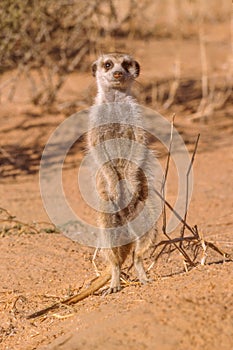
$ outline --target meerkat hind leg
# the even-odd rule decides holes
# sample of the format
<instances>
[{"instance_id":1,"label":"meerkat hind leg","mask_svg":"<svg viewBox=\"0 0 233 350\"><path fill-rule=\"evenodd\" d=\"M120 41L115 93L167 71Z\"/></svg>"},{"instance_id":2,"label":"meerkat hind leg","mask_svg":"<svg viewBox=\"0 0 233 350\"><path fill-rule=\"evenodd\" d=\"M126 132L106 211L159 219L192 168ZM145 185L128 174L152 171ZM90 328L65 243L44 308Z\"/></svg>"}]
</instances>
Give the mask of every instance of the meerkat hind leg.
<instances>
[{"instance_id":1,"label":"meerkat hind leg","mask_svg":"<svg viewBox=\"0 0 233 350\"><path fill-rule=\"evenodd\" d=\"M142 284L146 284L153 281L147 276L143 263L143 256L144 254L148 249L151 243L151 239L150 234L149 235L145 235L145 236L140 238L136 243L135 249L134 252L134 259L133 257L134 267L135 269L139 280Z\"/></svg>"},{"instance_id":2,"label":"meerkat hind leg","mask_svg":"<svg viewBox=\"0 0 233 350\"><path fill-rule=\"evenodd\" d=\"M141 255L137 253L135 253L134 256L134 265L137 275L137 276L139 280L142 284L146 284L150 282L151 282L151 278L150 280L147 275L143 264L143 260Z\"/></svg>"},{"instance_id":3,"label":"meerkat hind leg","mask_svg":"<svg viewBox=\"0 0 233 350\"><path fill-rule=\"evenodd\" d=\"M120 280L121 272L121 267L130 251L131 245L126 245L124 246L116 247L108 250L107 253L107 258L111 265L111 270L112 274L110 286L108 291L107 294L115 293L121 290L121 284Z\"/></svg>"},{"instance_id":4,"label":"meerkat hind leg","mask_svg":"<svg viewBox=\"0 0 233 350\"><path fill-rule=\"evenodd\" d=\"M121 290L120 278L121 270L121 264L120 259L117 248L113 248L106 251L106 255L111 267L111 275L112 273L111 279L110 286L106 294L116 293L117 292Z\"/></svg>"},{"instance_id":5,"label":"meerkat hind leg","mask_svg":"<svg viewBox=\"0 0 233 350\"><path fill-rule=\"evenodd\" d=\"M120 276L121 272L120 265L118 264L113 264L112 267L112 274L110 286L108 290L107 294L115 293L121 290Z\"/></svg>"}]
</instances>

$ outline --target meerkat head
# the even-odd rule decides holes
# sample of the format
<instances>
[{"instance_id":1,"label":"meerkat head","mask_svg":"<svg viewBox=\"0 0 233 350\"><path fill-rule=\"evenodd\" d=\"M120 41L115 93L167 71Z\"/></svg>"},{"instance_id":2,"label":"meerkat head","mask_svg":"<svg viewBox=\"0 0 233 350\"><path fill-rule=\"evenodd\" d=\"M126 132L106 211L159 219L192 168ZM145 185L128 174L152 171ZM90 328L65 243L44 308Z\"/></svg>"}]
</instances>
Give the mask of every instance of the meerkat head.
<instances>
[{"instance_id":1,"label":"meerkat head","mask_svg":"<svg viewBox=\"0 0 233 350\"><path fill-rule=\"evenodd\" d=\"M139 76L140 70L140 66L138 62L133 59L133 57L127 54L113 53L109 54L105 54L100 56L97 61L92 64L92 72L93 76L97 78L97 84L102 90L108 89L112 89L127 90L131 85L135 79Z\"/></svg>"}]
</instances>

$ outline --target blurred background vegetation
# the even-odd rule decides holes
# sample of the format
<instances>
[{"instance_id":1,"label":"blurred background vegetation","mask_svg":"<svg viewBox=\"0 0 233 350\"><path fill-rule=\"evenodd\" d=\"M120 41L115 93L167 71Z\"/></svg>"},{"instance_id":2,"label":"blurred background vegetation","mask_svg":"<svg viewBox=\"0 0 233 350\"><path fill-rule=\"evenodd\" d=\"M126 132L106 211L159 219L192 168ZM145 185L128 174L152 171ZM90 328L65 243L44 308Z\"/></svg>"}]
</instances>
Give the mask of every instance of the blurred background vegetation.
<instances>
[{"instance_id":1,"label":"blurred background vegetation","mask_svg":"<svg viewBox=\"0 0 233 350\"><path fill-rule=\"evenodd\" d=\"M89 69L91 60L103 51L113 51L117 49L128 50L122 39L141 40L148 40L152 38L170 38L174 37L186 39L200 35L201 24L209 22L216 23L231 19L231 5L229 0L145 0L141 1L133 0L33 0L1 0L0 9L0 75L10 70L14 70L15 74L7 79L0 79L0 92L11 85L8 99L13 100L18 79L23 75L30 82L31 100L34 104L45 105L50 105L55 102L58 93L69 74L75 71L81 72ZM173 86L173 90L177 90L177 86Z\"/></svg>"}]
</instances>

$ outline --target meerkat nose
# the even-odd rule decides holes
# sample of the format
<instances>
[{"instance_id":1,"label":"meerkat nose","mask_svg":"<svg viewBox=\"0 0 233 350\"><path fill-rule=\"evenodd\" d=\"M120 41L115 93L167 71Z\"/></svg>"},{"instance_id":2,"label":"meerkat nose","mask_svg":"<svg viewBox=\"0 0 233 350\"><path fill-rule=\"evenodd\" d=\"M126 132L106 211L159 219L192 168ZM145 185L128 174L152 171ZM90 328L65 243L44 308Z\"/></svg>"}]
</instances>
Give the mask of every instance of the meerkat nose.
<instances>
[{"instance_id":1,"label":"meerkat nose","mask_svg":"<svg viewBox=\"0 0 233 350\"><path fill-rule=\"evenodd\" d=\"M117 71L113 72L113 74L114 78L118 79L122 77L123 73L119 71Z\"/></svg>"}]
</instances>

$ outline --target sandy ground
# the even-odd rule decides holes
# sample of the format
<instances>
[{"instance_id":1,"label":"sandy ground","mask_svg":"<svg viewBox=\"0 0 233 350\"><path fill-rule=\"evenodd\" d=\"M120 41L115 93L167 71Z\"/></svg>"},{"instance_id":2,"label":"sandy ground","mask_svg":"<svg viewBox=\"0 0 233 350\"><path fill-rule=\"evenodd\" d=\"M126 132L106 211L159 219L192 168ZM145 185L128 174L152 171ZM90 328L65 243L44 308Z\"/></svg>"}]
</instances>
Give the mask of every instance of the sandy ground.
<instances>
[{"instance_id":1,"label":"sandy ground","mask_svg":"<svg viewBox=\"0 0 233 350\"><path fill-rule=\"evenodd\" d=\"M71 307L63 307L35 320L26 320L26 315L75 293L96 275L91 261L94 249L81 246L58 233L39 233L31 234L21 233L20 229L14 234L6 233L1 237L0 292L0 348L4 350L60 349L64 350L81 349L200 349L204 350L233 349L233 263L227 258L224 262L220 255L209 250L205 266L198 266L185 273L182 257L176 253L162 256L150 271L153 282L146 286L140 286L135 280L134 270L129 272L129 280L120 293L106 296L94 295ZM201 137L194 165L194 189L187 219L191 226L196 224L207 240L214 242L229 254L233 254L232 179L232 136L233 132L232 105L229 101L223 108L206 119L192 121L181 104L176 104L163 113L169 119L173 112L178 112L175 125L183 137L191 153L196 136L200 131ZM53 131L66 117L62 111L45 112L39 107L32 106L27 99L27 81L21 81L13 103L6 102L3 95L0 115L1 165L0 194L2 206L24 223L45 222L44 226L49 228L49 220L42 203L39 187L39 162L45 144ZM142 75L139 81L143 85L149 78L158 79L172 77L172 63L175 59L174 44L169 39L149 43L135 42L135 53L142 64ZM210 61L210 71L218 73L224 70L223 62L229 55L228 39L229 35L228 29L211 27L208 46ZM60 95L60 102L74 99L82 101L84 107L83 91L94 84L89 74L76 73L70 76ZM200 61L191 59L198 49L198 43L195 38L183 44L181 51L183 77L200 77ZM68 158L64 176L67 192L72 194L74 183L73 177L83 153L83 144L78 144ZM168 198L172 201L175 196L173 171L172 167L168 183ZM104 267L100 254L95 261L100 270ZM89 211L80 204L78 210L88 217ZM148 267L154 259L147 257L144 264ZM178 230L172 236L177 237Z\"/></svg>"}]
</instances>

